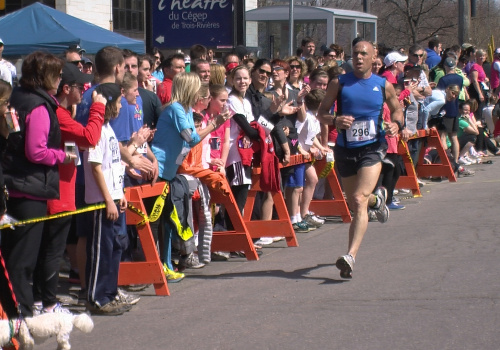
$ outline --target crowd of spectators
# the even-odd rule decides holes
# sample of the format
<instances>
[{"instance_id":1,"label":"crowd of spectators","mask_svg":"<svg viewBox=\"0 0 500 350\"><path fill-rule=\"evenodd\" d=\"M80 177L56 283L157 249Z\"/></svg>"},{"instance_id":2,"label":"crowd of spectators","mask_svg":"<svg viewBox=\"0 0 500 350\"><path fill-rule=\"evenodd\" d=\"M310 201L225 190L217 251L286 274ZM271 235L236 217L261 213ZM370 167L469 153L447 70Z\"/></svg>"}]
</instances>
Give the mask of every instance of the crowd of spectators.
<instances>
[{"instance_id":1,"label":"crowd of spectators","mask_svg":"<svg viewBox=\"0 0 500 350\"><path fill-rule=\"evenodd\" d=\"M353 70L353 61L339 45L333 44L318 51L314 40L305 38L295 56L270 60L253 56L241 45L218 59L214 50L195 44L188 53L177 52L167 55L157 48L145 55L112 47L102 48L92 60L84 56L85 50L77 45L69 47L62 57L37 51L24 58L20 75L6 59L0 60L0 122L3 176L0 180L2 188L1 211L18 220L72 211L93 204L104 203L104 207L91 212L2 230L0 247L22 315L28 316L51 312L68 312L56 298L60 261L65 253L71 261L70 279L81 286L79 297L85 299L89 310L94 314L118 315L130 310L140 299L117 286L119 261L141 260L141 248L135 227L126 227L123 188L162 181L169 183L169 193L161 219L152 228L167 280L171 283L183 280L187 268L202 268L213 260L226 260L243 252L211 252L212 229L231 230L233 225L220 204L211 211L209 188L232 194L242 214L252 180L252 167L262 166L261 189L252 217L258 220L270 220L274 217L272 192L283 191L293 229L298 233L308 232L322 226L326 221L308 209L312 199L332 199L331 192L310 163L289 166L291 155L303 155L305 160L333 158L332 148L341 134L318 118L328 86ZM425 162L436 162L436 152L412 137L420 129L436 128L454 169L458 176L474 176L471 166L500 153L500 48L495 49L492 62L487 62L486 51L469 44L455 45L445 49L439 39L431 39L426 47L416 44L403 51L370 42L372 73L391 84L404 115L398 136L385 136L388 149L377 183L388 191L385 202L389 210L402 210L406 207L397 200L395 186L404 169L403 160L397 149L398 140L406 141L415 167L420 152L426 152ZM259 249L284 237L263 237L253 243ZM386 124L393 123L387 103L379 114ZM324 107L334 116L339 106L334 100L333 105ZM154 199L145 203L149 211L154 205ZM352 46L365 41L356 37ZM130 286L129 290L139 289L144 286Z\"/></svg>"}]
</instances>

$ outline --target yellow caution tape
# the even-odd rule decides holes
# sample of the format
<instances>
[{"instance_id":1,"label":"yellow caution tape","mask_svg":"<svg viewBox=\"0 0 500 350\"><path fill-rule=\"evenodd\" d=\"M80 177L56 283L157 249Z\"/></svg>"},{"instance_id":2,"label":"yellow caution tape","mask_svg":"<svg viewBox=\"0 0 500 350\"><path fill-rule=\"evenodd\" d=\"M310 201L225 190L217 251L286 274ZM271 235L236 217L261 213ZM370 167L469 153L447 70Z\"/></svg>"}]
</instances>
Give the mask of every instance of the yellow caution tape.
<instances>
[{"instance_id":1,"label":"yellow caution tape","mask_svg":"<svg viewBox=\"0 0 500 350\"><path fill-rule=\"evenodd\" d=\"M60 213L47 216L43 217L33 218L4 224L0 226L0 230L8 228L14 229L17 226L21 226L45 221L79 214L105 208L107 206L103 203L99 204L96 204L73 211ZM135 225L139 226L143 225L149 222L156 221L157 217L155 220L151 220L148 216L139 209L135 207L131 204L128 204L128 209L134 212L143 218L143 220ZM161 214L161 209L159 214Z\"/></svg>"},{"instance_id":2,"label":"yellow caution tape","mask_svg":"<svg viewBox=\"0 0 500 350\"><path fill-rule=\"evenodd\" d=\"M131 204L128 204L128 209L130 209L130 210L138 215L143 218L143 220L137 223L136 226L141 226L146 224L146 223L151 221L147 215L148 214L144 213L139 209L135 207Z\"/></svg>"},{"instance_id":3,"label":"yellow caution tape","mask_svg":"<svg viewBox=\"0 0 500 350\"><path fill-rule=\"evenodd\" d=\"M158 198L156 200L150 215L149 218L149 222L154 222L158 220L158 219L161 215L167 195L169 191L169 187L168 182L166 182L162 192Z\"/></svg>"},{"instance_id":4,"label":"yellow caution tape","mask_svg":"<svg viewBox=\"0 0 500 350\"><path fill-rule=\"evenodd\" d=\"M178 216L178 214L175 206L174 204L173 209L173 210L170 216L172 220L172 221L176 226L178 234L184 241L186 241L192 237L193 233L190 226L188 225L185 227L183 227Z\"/></svg>"},{"instance_id":5,"label":"yellow caution tape","mask_svg":"<svg viewBox=\"0 0 500 350\"><path fill-rule=\"evenodd\" d=\"M13 228L19 226L41 222L53 219L60 218L92 211L105 208L107 206L103 203L99 204L96 204L73 211L60 213L47 216L17 221L17 222L8 223L0 225L0 229ZM143 225L149 222L156 222L161 215L169 189L168 183L166 183L160 196L156 200L150 216L138 209L128 202L128 209L129 209L144 219L135 225L139 226Z\"/></svg>"},{"instance_id":6,"label":"yellow caution tape","mask_svg":"<svg viewBox=\"0 0 500 350\"><path fill-rule=\"evenodd\" d=\"M332 171L334 164L333 160L332 162L326 162L326 164L324 168L320 173L318 177L319 178L326 178L331 171Z\"/></svg>"},{"instance_id":7,"label":"yellow caution tape","mask_svg":"<svg viewBox=\"0 0 500 350\"><path fill-rule=\"evenodd\" d=\"M105 204L104 203L100 204L96 204L83 208L74 211L55 214L48 216L22 220L16 222L4 224L0 226L0 229L10 228L14 228L16 226L20 226L35 223L41 222L53 219L60 218L72 215L88 212L100 209L105 208Z\"/></svg>"}]
</instances>

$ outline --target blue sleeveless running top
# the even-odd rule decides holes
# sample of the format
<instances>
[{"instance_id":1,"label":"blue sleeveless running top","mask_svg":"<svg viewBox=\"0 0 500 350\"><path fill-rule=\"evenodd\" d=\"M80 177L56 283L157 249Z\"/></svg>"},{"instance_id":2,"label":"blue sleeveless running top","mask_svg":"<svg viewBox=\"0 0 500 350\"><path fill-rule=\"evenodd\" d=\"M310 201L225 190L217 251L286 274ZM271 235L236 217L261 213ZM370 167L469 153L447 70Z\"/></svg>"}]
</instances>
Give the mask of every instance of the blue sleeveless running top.
<instances>
[{"instance_id":1,"label":"blue sleeveless running top","mask_svg":"<svg viewBox=\"0 0 500 350\"><path fill-rule=\"evenodd\" d=\"M385 100L385 78L372 74L368 79L359 79L352 72L339 76L339 85L337 115L350 115L356 119L350 129L344 130L339 130L339 135L337 139L337 145L342 147L351 148L357 148L377 142L385 143L385 132L383 126L383 104Z\"/></svg>"}]
</instances>

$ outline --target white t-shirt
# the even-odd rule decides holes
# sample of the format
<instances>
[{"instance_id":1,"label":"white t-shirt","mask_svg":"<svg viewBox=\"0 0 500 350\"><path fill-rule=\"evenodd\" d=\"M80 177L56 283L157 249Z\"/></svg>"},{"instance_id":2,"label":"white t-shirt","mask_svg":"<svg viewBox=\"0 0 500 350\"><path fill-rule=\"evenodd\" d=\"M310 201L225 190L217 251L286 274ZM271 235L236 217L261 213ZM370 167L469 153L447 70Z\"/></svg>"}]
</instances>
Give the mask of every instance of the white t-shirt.
<instances>
[{"instance_id":1,"label":"white t-shirt","mask_svg":"<svg viewBox=\"0 0 500 350\"><path fill-rule=\"evenodd\" d=\"M96 203L104 201L104 197L97 184L93 175L90 163L96 163L101 164L102 171L107 188L113 200L120 200L123 196L123 182L125 167L121 160L119 144L114 132L108 122L102 126L101 137L97 145L93 148L88 149L84 153L85 187L85 201L89 204Z\"/></svg>"},{"instance_id":2,"label":"white t-shirt","mask_svg":"<svg viewBox=\"0 0 500 350\"><path fill-rule=\"evenodd\" d=\"M494 105L488 105L482 109L482 119L484 119L487 125L489 132L491 133L494 131L495 127L495 125L493 121L492 114L494 107Z\"/></svg>"},{"instance_id":3,"label":"white t-shirt","mask_svg":"<svg viewBox=\"0 0 500 350\"><path fill-rule=\"evenodd\" d=\"M309 151L313 143L314 139L321 131L319 122L315 115L311 111L307 110L306 113L306 118L304 122L296 121L295 126L297 130L298 136L298 140L299 144L305 151Z\"/></svg>"},{"instance_id":4,"label":"white t-shirt","mask_svg":"<svg viewBox=\"0 0 500 350\"><path fill-rule=\"evenodd\" d=\"M0 79L5 81L12 85L12 74L8 67L0 62Z\"/></svg>"},{"instance_id":5,"label":"white t-shirt","mask_svg":"<svg viewBox=\"0 0 500 350\"><path fill-rule=\"evenodd\" d=\"M249 100L245 98L241 101L238 97L234 95L230 95L227 102L228 107L232 115L237 114L243 114L246 118L249 123L255 120L252 111L252 107ZM241 157L237 148L238 147L236 143L241 131L241 129L235 121L232 118L230 121L230 141L228 156L226 163L226 167L230 165L241 161Z\"/></svg>"},{"instance_id":6,"label":"white t-shirt","mask_svg":"<svg viewBox=\"0 0 500 350\"><path fill-rule=\"evenodd\" d=\"M499 73L500 73L500 61L495 61L493 65L493 69Z\"/></svg>"}]
</instances>

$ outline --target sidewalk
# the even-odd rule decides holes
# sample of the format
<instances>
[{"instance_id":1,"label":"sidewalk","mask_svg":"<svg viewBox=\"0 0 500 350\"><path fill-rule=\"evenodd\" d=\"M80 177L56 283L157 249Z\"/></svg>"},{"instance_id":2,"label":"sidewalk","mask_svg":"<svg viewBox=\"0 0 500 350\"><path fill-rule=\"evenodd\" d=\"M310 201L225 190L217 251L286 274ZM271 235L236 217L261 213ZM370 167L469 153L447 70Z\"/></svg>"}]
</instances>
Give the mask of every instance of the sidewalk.
<instances>
[{"instance_id":1,"label":"sidewalk","mask_svg":"<svg viewBox=\"0 0 500 350\"><path fill-rule=\"evenodd\" d=\"M298 234L299 248L287 248L283 241L266 247L260 261L248 262L243 259L232 259L228 262L214 262L200 270L187 270L187 277L181 283L169 284L171 297L156 297L151 287L142 293L141 302L131 311L119 317L94 316L95 328L90 335L74 330L71 336L72 349L147 350L184 349L350 349L357 350L416 349L472 349L491 350L499 348L500 300L500 219L500 157L488 157L495 163L470 166L476 173L475 177L459 178L457 183L427 183L422 190L423 197L401 200L407 210L393 211L387 224L370 223L356 262L352 280L342 280L334 264L337 257L346 252L348 224L328 223L321 228L306 234ZM52 339L34 349L56 349L55 340Z\"/></svg>"}]
</instances>

